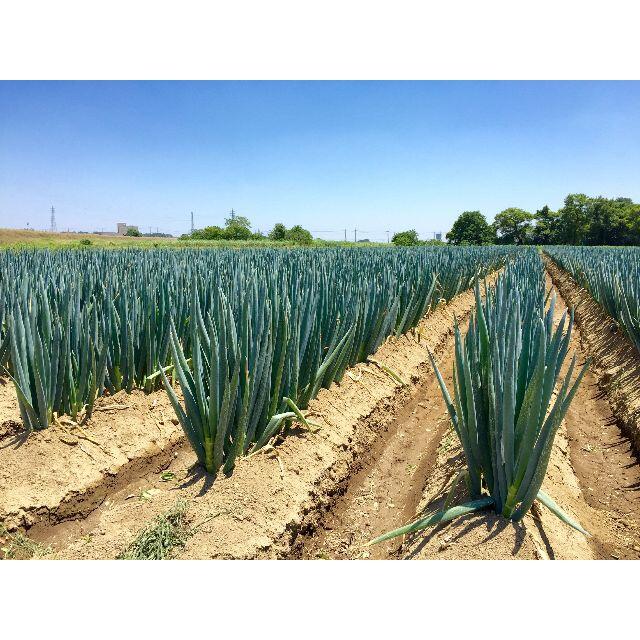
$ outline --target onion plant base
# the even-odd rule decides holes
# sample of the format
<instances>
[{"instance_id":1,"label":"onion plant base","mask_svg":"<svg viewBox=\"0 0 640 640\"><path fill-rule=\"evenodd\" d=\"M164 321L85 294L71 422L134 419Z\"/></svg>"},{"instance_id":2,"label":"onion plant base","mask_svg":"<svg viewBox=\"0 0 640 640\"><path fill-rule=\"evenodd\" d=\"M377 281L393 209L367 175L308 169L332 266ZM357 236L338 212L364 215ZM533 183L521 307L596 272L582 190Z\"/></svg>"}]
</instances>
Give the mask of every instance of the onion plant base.
<instances>
[{"instance_id":1,"label":"onion plant base","mask_svg":"<svg viewBox=\"0 0 640 640\"><path fill-rule=\"evenodd\" d=\"M447 506L443 509L434 513L427 517L419 519L409 524L380 536L369 542L366 546L370 546L403 535L426 529L433 526L450 521L458 517L490 508L495 506L495 500L489 496L451 507ZM580 524L573 519L552 500L547 494L540 490L535 498L545 506L555 515L568 525L586 536L590 535ZM515 521L512 517L508 519Z\"/></svg>"}]
</instances>

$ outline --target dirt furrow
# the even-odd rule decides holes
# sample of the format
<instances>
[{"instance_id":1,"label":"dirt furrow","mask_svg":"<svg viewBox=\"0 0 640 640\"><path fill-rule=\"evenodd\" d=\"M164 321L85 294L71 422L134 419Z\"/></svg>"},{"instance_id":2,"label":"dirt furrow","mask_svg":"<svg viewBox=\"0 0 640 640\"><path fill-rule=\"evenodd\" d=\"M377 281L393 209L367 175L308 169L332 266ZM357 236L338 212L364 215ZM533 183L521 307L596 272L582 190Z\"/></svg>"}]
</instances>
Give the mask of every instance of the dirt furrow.
<instances>
[{"instance_id":1,"label":"dirt furrow","mask_svg":"<svg viewBox=\"0 0 640 640\"><path fill-rule=\"evenodd\" d=\"M327 514L312 535L299 537L293 556L305 559L322 559L387 558L394 554L400 544L381 545L365 549L364 543L385 532L398 527L412 520L421 497L426 480L432 471L436 460L436 451L443 436L449 429L446 409L440 399L440 392L435 375L431 372L392 422L384 434L365 455L356 473L352 475L346 490ZM453 337L449 336L447 343L443 347L444 358L439 365L444 376L450 383L453 369Z\"/></svg>"}]
</instances>

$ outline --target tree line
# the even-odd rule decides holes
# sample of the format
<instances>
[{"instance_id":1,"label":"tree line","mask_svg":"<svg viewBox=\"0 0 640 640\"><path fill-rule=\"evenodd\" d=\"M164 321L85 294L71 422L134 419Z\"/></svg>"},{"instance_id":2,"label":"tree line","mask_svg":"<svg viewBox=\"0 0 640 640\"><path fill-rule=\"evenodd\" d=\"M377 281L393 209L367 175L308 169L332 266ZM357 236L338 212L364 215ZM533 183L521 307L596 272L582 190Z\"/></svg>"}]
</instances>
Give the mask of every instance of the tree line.
<instances>
[{"instance_id":1,"label":"tree line","mask_svg":"<svg viewBox=\"0 0 640 640\"><path fill-rule=\"evenodd\" d=\"M544 245L561 244L584 245L640 245L640 204L634 203L631 198L590 197L584 194L568 194L559 210L553 211L546 205L532 213L516 207L507 208L496 215L491 224L480 211L466 211L461 213L446 236L448 243L456 245L524 244ZM289 228L278 222L267 234L252 231L248 217L235 215L225 219L225 226L208 226L180 237L184 240L266 240L307 246L314 242L311 232L298 225ZM436 240L421 241L415 229L395 233L391 242L397 246L414 246L426 244L443 244Z\"/></svg>"},{"instance_id":2,"label":"tree line","mask_svg":"<svg viewBox=\"0 0 640 640\"><path fill-rule=\"evenodd\" d=\"M182 235L180 240L235 240L246 241L250 240L259 241L264 240L279 241L302 245L308 245L313 243L312 233L298 224L288 229L283 223L276 223L272 230L266 235L259 231L255 232L251 230L251 223L247 217L235 215L225 219L225 227L214 225L195 230L191 233Z\"/></svg>"},{"instance_id":3,"label":"tree line","mask_svg":"<svg viewBox=\"0 0 640 640\"><path fill-rule=\"evenodd\" d=\"M505 209L496 215L492 224L478 211L466 211L461 214L446 237L449 243L457 245L506 244L525 244L546 245L559 244L582 245L640 245L640 205L627 198L590 197L583 194L570 194L564 200L563 207L554 212L546 205L534 213L513 207Z\"/></svg>"}]
</instances>

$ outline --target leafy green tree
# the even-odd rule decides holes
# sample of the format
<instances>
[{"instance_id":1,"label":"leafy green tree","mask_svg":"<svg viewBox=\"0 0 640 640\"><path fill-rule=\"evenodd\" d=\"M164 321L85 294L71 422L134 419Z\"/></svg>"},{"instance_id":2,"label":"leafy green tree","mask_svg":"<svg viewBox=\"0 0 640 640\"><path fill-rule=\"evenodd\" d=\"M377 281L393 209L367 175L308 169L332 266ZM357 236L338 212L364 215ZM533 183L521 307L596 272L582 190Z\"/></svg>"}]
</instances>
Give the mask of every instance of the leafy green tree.
<instances>
[{"instance_id":1,"label":"leafy green tree","mask_svg":"<svg viewBox=\"0 0 640 640\"><path fill-rule=\"evenodd\" d=\"M451 244L458 245L478 245L491 244L495 242L495 232L493 228L479 211L464 211L457 219L454 223L450 232L446 234L446 238Z\"/></svg>"},{"instance_id":2,"label":"leafy green tree","mask_svg":"<svg viewBox=\"0 0 640 640\"><path fill-rule=\"evenodd\" d=\"M223 232L224 239L231 240L246 240L251 239L252 233L250 229L242 225L235 224L231 224L226 226Z\"/></svg>"},{"instance_id":3,"label":"leafy green tree","mask_svg":"<svg viewBox=\"0 0 640 640\"><path fill-rule=\"evenodd\" d=\"M252 238L251 225L249 219L244 216L235 216L225 218L224 239L233 240L247 240Z\"/></svg>"},{"instance_id":4,"label":"leafy green tree","mask_svg":"<svg viewBox=\"0 0 640 640\"><path fill-rule=\"evenodd\" d=\"M526 244L531 240L533 228L531 222L533 219L533 214L521 209L512 207L504 210L496 215L493 225L498 235L499 242L503 244L514 244L519 245Z\"/></svg>"},{"instance_id":5,"label":"leafy green tree","mask_svg":"<svg viewBox=\"0 0 640 640\"><path fill-rule=\"evenodd\" d=\"M589 199L589 227L585 237L585 243L592 245L627 245L637 243L637 236L634 230L634 220L638 215L639 207L627 198L608 199L603 197Z\"/></svg>"},{"instance_id":6,"label":"leafy green tree","mask_svg":"<svg viewBox=\"0 0 640 640\"><path fill-rule=\"evenodd\" d=\"M533 229L532 242L534 244L546 245L557 244L559 241L559 214L553 211L546 205L534 213L535 225Z\"/></svg>"},{"instance_id":7,"label":"leafy green tree","mask_svg":"<svg viewBox=\"0 0 640 640\"><path fill-rule=\"evenodd\" d=\"M640 245L640 204L636 204L631 202L625 207L626 213L627 225L629 232L629 236L631 240L630 244L636 245Z\"/></svg>"},{"instance_id":8,"label":"leafy green tree","mask_svg":"<svg viewBox=\"0 0 640 640\"><path fill-rule=\"evenodd\" d=\"M276 223L273 228L270 232L268 236L270 240L281 241L285 240L287 232L287 229L285 225L281 223Z\"/></svg>"},{"instance_id":9,"label":"leafy green tree","mask_svg":"<svg viewBox=\"0 0 640 640\"><path fill-rule=\"evenodd\" d=\"M392 238L392 243L397 246L415 246L421 244L416 230L411 230L395 233Z\"/></svg>"},{"instance_id":10,"label":"leafy green tree","mask_svg":"<svg viewBox=\"0 0 640 640\"><path fill-rule=\"evenodd\" d=\"M194 239L215 240L219 240L224 239L224 232L225 230L218 226L208 226L201 230L196 230L192 236Z\"/></svg>"},{"instance_id":11,"label":"leafy green tree","mask_svg":"<svg viewBox=\"0 0 640 640\"><path fill-rule=\"evenodd\" d=\"M139 237L142 235L138 229L133 228L129 227L131 228L128 228L125 234L126 236L135 237Z\"/></svg>"},{"instance_id":12,"label":"leafy green tree","mask_svg":"<svg viewBox=\"0 0 640 640\"><path fill-rule=\"evenodd\" d=\"M227 218L225 218L225 227L228 227L232 225L236 225L244 227L250 230L251 224L247 217L243 216L234 215Z\"/></svg>"},{"instance_id":13,"label":"leafy green tree","mask_svg":"<svg viewBox=\"0 0 640 640\"><path fill-rule=\"evenodd\" d=\"M570 194L565 198L563 208L559 210L560 220L559 226L560 230L559 240L564 244L578 245L583 243L589 231L590 219L590 198L584 194Z\"/></svg>"},{"instance_id":14,"label":"leafy green tree","mask_svg":"<svg viewBox=\"0 0 640 640\"><path fill-rule=\"evenodd\" d=\"M310 232L299 225L295 225L290 229L286 231L285 238L288 241L293 242L297 244L304 245L309 245L313 243L313 237Z\"/></svg>"}]
</instances>

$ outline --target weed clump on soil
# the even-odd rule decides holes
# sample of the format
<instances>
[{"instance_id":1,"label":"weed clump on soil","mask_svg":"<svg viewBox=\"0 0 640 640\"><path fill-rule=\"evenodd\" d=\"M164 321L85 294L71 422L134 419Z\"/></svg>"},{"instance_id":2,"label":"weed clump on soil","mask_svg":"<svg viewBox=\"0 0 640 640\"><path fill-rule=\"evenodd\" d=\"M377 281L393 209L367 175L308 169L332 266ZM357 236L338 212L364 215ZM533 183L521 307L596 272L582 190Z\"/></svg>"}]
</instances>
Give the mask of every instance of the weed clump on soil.
<instances>
[{"instance_id":1,"label":"weed clump on soil","mask_svg":"<svg viewBox=\"0 0 640 640\"><path fill-rule=\"evenodd\" d=\"M9 533L5 526L0 524L0 559L15 560L21 560L40 559L44 558L52 553L52 547L43 545L29 538L20 532L14 533Z\"/></svg>"},{"instance_id":2,"label":"weed clump on soil","mask_svg":"<svg viewBox=\"0 0 640 640\"><path fill-rule=\"evenodd\" d=\"M190 532L186 524L186 513L189 505L184 501L178 501L169 511L155 518L152 522L142 529L138 535L124 552L119 555L117 559L134 560L159 560L170 559L174 550L178 547L184 547Z\"/></svg>"}]
</instances>

